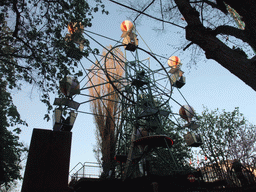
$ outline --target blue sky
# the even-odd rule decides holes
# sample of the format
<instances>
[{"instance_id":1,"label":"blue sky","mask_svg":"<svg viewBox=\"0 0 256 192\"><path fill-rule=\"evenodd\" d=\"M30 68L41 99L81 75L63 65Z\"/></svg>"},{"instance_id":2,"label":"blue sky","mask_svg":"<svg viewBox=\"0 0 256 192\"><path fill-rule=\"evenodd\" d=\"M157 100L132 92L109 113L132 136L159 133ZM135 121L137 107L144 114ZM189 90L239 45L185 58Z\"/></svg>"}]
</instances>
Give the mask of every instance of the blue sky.
<instances>
[{"instance_id":1,"label":"blue sky","mask_svg":"<svg viewBox=\"0 0 256 192\"><path fill-rule=\"evenodd\" d=\"M251 123L256 124L255 116L256 100L256 92L231 73L225 69L219 64L212 60L206 60L205 57L199 57L196 66L189 67L190 54L188 51L184 52L182 50L176 51L172 46L180 46L185 44L185 40L179 38L185 34L180 29L174 26L165 25L165 30L161 32L153 30L156 26L161 28L162 24L147 18L143 18L136 27L138 31L153 52L157 54L166 56L167 58L173 55L179 56L183 64L182 69L187 82L185 86L180 89L191 106L199 113L203 110L203 105L213 110L217 108L229 111L233 111L235 107L239 107L240 110ZM44 104L40 103L39 98L40 93L35 86L24 85L22 91L14 91L13 96L14 102L17 106L22 118L27 121L30 127L22 127L22 131L19 139L29 146L33 128L52 129L52 121L46 122L43 118L45 113L47 112ZM93 152L93 147L96 143L95 138L95 127L92 115L79 113L72 131L73 133L71 155L70 170L79 162L96 162ZM120 11L118 6L108 1L104 0L107 9L111 13L107 16L98 13L96 14L91 28L86 29L106 36L114 39L119 40L122 33L120 29L121 22L129 18L130 12ZM102 45L107 46L115 42L94 36ZM174 92L172 96L182 104L186 104L177 92ZM89 105L81 105L79 109L81 111L90 112ZM83 66L88 69L93 64L85 59L82 62ZM139 39L141 48L147 49L146 45L142 42L140 36ZM97 44L91 41L92 47L98 47L101 53L102 49ZM174 106L173 110L178 112L179 106ZM51 98L52 104L56 95L52 95Z\"/></svg>"}]
</instances>

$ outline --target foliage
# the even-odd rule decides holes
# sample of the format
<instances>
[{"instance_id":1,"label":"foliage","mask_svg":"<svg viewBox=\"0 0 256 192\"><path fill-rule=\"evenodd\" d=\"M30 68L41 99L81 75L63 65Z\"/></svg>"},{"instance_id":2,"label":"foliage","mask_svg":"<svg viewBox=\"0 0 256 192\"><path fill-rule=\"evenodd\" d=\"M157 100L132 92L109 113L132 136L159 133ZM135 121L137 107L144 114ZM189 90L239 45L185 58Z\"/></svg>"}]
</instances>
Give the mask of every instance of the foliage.
<instances>
[{"instance_id":1,"label":"foliage","mask_svg":"<svg viewBox=\"0 0 256 192\"><path fill-rule=\"evenodd\" d=\"M0 168L3 184L6 190L16 179L21 179L20 172L20 165L22 153L27 150L19 140L20 127L10 131L11 127L18 125L16 124L27 125L21 119L16 107L12 102L11 89L22 89L21 83L25 81L31 84L36 85L41 92L41 100L48 108L48 113L52 108L49 99L49 93L57 91L57 82L68 74L77 75L82 75L82 72L78 70L77 63L82 57L86 57L93 51L90 47L89 41L83 37L83 34L76 32L72 33L73 39L83 38L83 45L85 49L81 50L75 41L68 41L66 37L68 32L67 27L69 22L77 22L80 26L91 27L93 18L92 14L101 10L103 13L108 14L100 0L91 1L90 6L86 0L66 0L54 1L44 0L40 1L34 0L23 1L11 0L0 1L0 92L0 155ZM49 121L49 114L44 117Z\"/></svg>"},{"instance_id":2,"label":"foliage","mask_svg":"<svg viewBox=\"0 0 256 192\"><path fill-rule=\"evenodd\" d=\"M166 134L174 141L173 148L172 146L174 154L177 159L178 162L185 162L190 158L191 158L192 153L191 152L191 148L188 147L184 141L184 135L185 133L183 128L182 127L178 127L172 124L174 123L170 122L169 122L167 127L166 125Z\"/></svg>"},{"instance_id":3,"label":"foliage","mask_svg":"<svg viewBox=\"0 0 256 192\"><path fill-rule=\"evenodd\" d=\"M21 179L20 171L22 167L21 168L22 157L25 152L27 152L27 148L20 142L18 136L21 131L21 129L17 127L11 131L6 128L13 127L17 125L17 124L26 125L26 122L22 121L15 105L13 104L11 96L6 90L7 82L4 82L0 77L0 136L0 155L1 153L0 160L0 189L5 188L7 190L16 179Z\"/></svg>"},{"instance_id":4,"label":"foliage","mask_svg":"<svg viewBox=\"0 0 256 192\"><path fill-rule=\"evenodd\" d=\"M255 151L256 143L256 137L255 133L256 127L248 122L243 115L239 112L239 108L235 108L235 110L231 112L226 112L224 109L221 113L218 109L211 111L205 108L201 115L198 115L198 123L200 124L200 128L198 130L199 133L202 134L204 141L204 145L201 146L203 155L206 156L209 161L213 163L217 163L219 161L224 161L236 159L247 165L252 165L256 157Z\"/></svg>"},{"instance_id":5,"label":"foliage","mask_svg":"<svg viewBox=\"0 0 256 192\"><path fill-rule=\"evenodd\" d=\"M188 158L189 160L192 156L192 152L191 148L187 146L187 145L184 141L184 137L185 133L184 128L178 126L168 119L165 125L164 134L165 134L172 139L174 143L171 149L172 154L179 168L181 168L184 170L186 170L191 171L189 166L188 163ZM165 169L168 170L168 165L166 165L166 162L162 162L160 158L158 156L158 160L161 164L165 164ZM180 118L179 121L182 121ZM170 170L169 173L170 175Z\"/></svg>"},{"instance_id":6,"label":"foliage","mask_svg":"<svg viewBox=\"0 0 256 192\"><path fill-rule=\"evenodd\" d=\"M149 135L165 135L173 140L173 145L168 147L160 147L153 150L148 151L144 148L145 157L141 159L139 163L134 165L133 169L130 169L135 172L135 169L137 169L137 174L140 174L139 168L138 164L145 163L145 159L147 160L146 167L143 168L149 169L151 174L162 175L169 175L177 173L173 171L181 170L186 171L191 171L191 167L189 167L188 163L188 159L191 158L192 154L191 148L188 147L184 141L183 137L185 133L185 129L175 123L167 116L157 115L157 121L155 116L147 117L144 119L139 119L138 123L141 127L140 128L144 127L147 131ZM121 152L120 150L118 154L126 154L130 148L130 144L132 133L136 119L134 113L128 113L128 119L129 119L126 123L126 127L121 127L127 130L123 132L123 136L127 139L123 139L123 143L120 143ZM142 150L141 146L136 146L133 150L133 156L139 156L142 154ZM160 119L157 130L154 128L150 128L150 122L158 121ZM171 111L169 104L161 106L161 107L157 109L162 110ZM136 109L139 111L143 110L141 106ZM137 134L136 135L136 139L140 139ZM121 176L122 168L119 171ZM181 119L177 120L181 122Z\"/></svg>"},{"instance_id":7,"label":"foliage","mask_svg":"<svg viewBox=\"0 0 256 192\"><path fill-rule=\"evenodd\" d=\"M27 1L7 0L0 3L1 14L0 17L1 18L0 60L0 70L4 78L8 83L9 88L19 87L18 80L24 80L27 82L36 84L42 92L41 99L48 107L48 111L52 109L49 99L49 92L54 92L57 88L56 82L68 74L82 74L77 69L77 62L83 57L87 57L92 50L88 40L84 39L84 49L80 52L78 45L73 41L66 41L67 27L69 22L76 22L85 27L91 27L92 23L93 13L98 11L100 6L102 13L108 14L100 0L95 0L95 7L90 6L85 0L71 0L51 1L45 0L41 1L31 0ZM74 33L74 37L82 34ZM49 115L45 117L49 120Z\"/></svg>"},{"instance_id":8,"label":"foliage","mask_svg":"<svg viewBox=\"0 0 256 192\"><path fill-rule=\"evenodd\" d=\"M89 77L91 88L89 89L89 93L91 97L96 99L90 103L91 105L91 109L93 112L97 130L96 129L97 140L98 146L95 147L99 148L94 150L96 152L100 150L102 158L103 171L106 175L112 168L115 153L116 137L117 128L119 124L119 118L120 114L117 114L118 109L119 111L120 103L119 98L112 85L105 80L108 80L100 66L103 65L101 62L97 61L95 65L92 66L91 73ZM112 67L115 66L120 66L115 63L116 61L111 54L107 59L105 64L107 68L111 69L111 73L113 76L122 77L123 75L123 69L120 67ZM119 55L122 59L123 53L119 48L118 50L114 50L113 55ZM102 58L107 54L103 51ZM100 160L99 156L97 159ZM106 48L109 49L109 47Z\"/></svg>"},{"instance_id":9,"label":"foliage","mask_svg":"<svg viewBox=\"0 0 256 192\"><path fill-rule=\"evenodd\" d=\"M175 160L179 165L179 167L186 168L186 167L188 163L188 159L192 157L192 151L190 147L188 147L184 140L184 135L186 134L186 130L179 124L176 123L172 120L174 119L169 117L171 116L166 117L166 118L162 116L161 119L163 127L163 132L162 134L166 135L172 139L173 140L173 144L171 148L171 151ZM169 104L161 106L161 109L168 111L172 111L170 106L169 107ZM179 122L186 123L184 119L180 118L177 118L176 121Z\"/></svg>"}]
</instances>

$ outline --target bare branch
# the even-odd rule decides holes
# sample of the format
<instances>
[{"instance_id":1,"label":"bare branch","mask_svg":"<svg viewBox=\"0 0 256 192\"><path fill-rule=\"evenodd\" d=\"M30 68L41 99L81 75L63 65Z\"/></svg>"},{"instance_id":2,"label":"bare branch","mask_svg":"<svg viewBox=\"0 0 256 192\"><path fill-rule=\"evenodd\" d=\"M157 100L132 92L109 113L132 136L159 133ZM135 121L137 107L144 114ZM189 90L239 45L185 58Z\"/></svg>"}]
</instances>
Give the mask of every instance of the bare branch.
<instances>
[{"instance_id":1,"label":"bare branch","mask_svg":"<svg viewBox=\"0 0 256 192\"><path fill-rule=\"evenodd\" d=\"M145 10L147 9L153 4L155 0L151 0L153 1L141 11L143 12L147 11ZM134 23L136 20L142 13L139 13L133 21Z\"/></svg>"},{"instance_id":2,"label":"bare branch","mask_svg":"<svg viewBox=\"0 0 256 192\"><path fill-rule=\"evenodd\" d=\"M162 0L160 0L160 8L161 12L162 20L164 20L164 18L162 6ZM162 23L162 26L164 30L164 23Z\"/></svg>"},{"instance_id":3,"label":"bare branch","mask_svg":"<svg viewBox=\"0 0 256 192\"><path fill-rule=\"evenodd\" d=\"M216 0L216 3L214 3L208 0L203 0L203 2L207 3L209 5L213 8L219 9L221 11L226 14L228 13L228 12L225 5L223 0Z\"/></svg>"},{"instance_id":4,"label":"bare branch","mask_svg":"<svg viewBox=\"0 0 256 192\"><path fill-rule=\"evenodd\" d=\"M244 30L239 29L231 26L223 25L222 26L218 26L214 31L214 33L219 34L221 34L230 35L242 40L247 43L250 44L250 41L247 36Z\"/></svg>"},{"instance_id":5,"label":"bare branch","mask_svg":"<svg viewBox=\"0 0 256 192\"><path fill-rule=\"evenodd\" d=\"M150 18L160 21L166 23L171 24L175 26L180 28L185 29L185 27L179 25L172 22L167 21L154 17L151 15L144 13L143 12L130 7L125 5L113 0L108 0L114 3L124 7L132 10L142 14L149 17Z\"/></svg>"},{"instance_id":6,"label":"bare branch","mask_svg":"<svg viewBox=\"0 0 256 192\"><path fill-rule=\"evenodd\" d=\"M188 48L193 44L193 43L194 42L190 42L188 45L187 44L185 48L183 48L183 52L184 51Z\"/></svg>"},{"instance_id":7,"label":"bare branch","mask_svg":"<svg viewBox=\"0 0 256 192\"><path fill-rule=\"evenodd\" d=\"M214 30L204 27L201 22L199 18L200 16L198 12L193 8L187 0L175 0L175 4L176 3L181 13L185 19L188 24L186 27L186 39L196 44L205 51L205 55L207 59L213 59L219 63L228 70L235 75L252 88L256 91L256 81L251 77L254 77L256 72L256 67L251 60L247 58L246 54L241 54L241 51L234 49L234 50L221 41L216 37L216 33ZM218 28L218 32L222 31L224 33L225 30L233 30L231 34L238 36L239 33L239 39L242 36L242 32L229 27L222 27ZM250 42L250 46L254 41ZM252 39L249 35L248 38ZM240 32L236 34L235 32ZM243 39L247 42L245 38Z\"/></svg>"}]
</instances>

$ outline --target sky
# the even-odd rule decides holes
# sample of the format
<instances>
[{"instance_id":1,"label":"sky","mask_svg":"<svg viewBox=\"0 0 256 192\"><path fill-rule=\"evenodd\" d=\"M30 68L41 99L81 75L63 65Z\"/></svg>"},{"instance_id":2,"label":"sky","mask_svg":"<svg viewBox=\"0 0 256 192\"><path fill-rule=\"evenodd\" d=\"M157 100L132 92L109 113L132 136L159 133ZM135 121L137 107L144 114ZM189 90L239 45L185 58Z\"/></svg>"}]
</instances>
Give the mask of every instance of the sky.
<instances>
[{"instance_id":1,"label":"sky","mask_svg":"<svg viewBox=\"0 0 256 192\"><path fill-rule=\"evenodd\" d=\"M162 23L157 23L151 19L145 18L138 20L137 30L140 34L139 41L139 46L148 50L147 46L142 42L141 37L143 38L152 52L167 57L174 55L180 57L182 64L182 69L186 78L186 84L180 90L188 102L195 110L198 113L202 112L205 106L211 110L218 108L228 111L234 111L235 107L239 107L240 111L252 124L256 124L255 116L256 100L256 92L239 79L213 60L206 60L205 57L199 57L196 66L189 64L190 54L188 51L176 50L173 48L183 45L185 41L179 38L185 34L179 28L169 25L165 25L164 31L155 30L156 27L161 28ZM47 111L45 105L39 101L40 92L35 87L25 84L21 91L13 91L14 104L18 107L22 119L28 123L29 127L22 127L22 131L20 137L20 141L24 142L26 146L29 146L32 134L33 128L52 129L52 121L43 120L44 115ZM96 144L95 133L95 126L93 116L88 114L79 113L72 131L72 144L70 162L70 171L78 162L97 162L93 152L93 148ZM103 1L110 14L107 16L97 13L92 21L92 27L85 30L87 30L103 35L116 40L120 40L121 33L120 25L124 20L129 19L130 11L125 11L118 6L106 0ZM113 41L99 37L93 36L96 40L105 46L116 44ZM186 104L178 92L174 91L172 97L182 104ZM90 105L80 105L79 111L90 112ZM82 63L87 70L91 67L92 63L83 58ZM179 107L170 102L170 105L173 106L173 110L178 113ZM98 47L100 52L103 50L94 42L90 40L92 47ZM53 103L54 99L58 95L51 95L51 102ZM79 98L79 102L84 99ZM162 64L167 66L167 63Z\"/></svg>"}]
</instances>

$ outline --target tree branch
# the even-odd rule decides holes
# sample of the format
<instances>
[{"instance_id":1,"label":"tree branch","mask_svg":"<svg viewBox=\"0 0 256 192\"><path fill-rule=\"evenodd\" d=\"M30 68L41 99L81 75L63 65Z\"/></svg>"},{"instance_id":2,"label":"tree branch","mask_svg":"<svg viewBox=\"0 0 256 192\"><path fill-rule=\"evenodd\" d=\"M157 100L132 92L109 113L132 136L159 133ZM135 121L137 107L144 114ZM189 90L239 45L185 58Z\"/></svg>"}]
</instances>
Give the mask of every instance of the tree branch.
<instances>
[{"instance_id":1,"label":"tree branch","mask_svg":"<svg viewBox=\"0 0 256 192\"><path fill-rule=\"evenodd\" d=\"M147 8L149 7L153 4L155 0L152 0L152 2L142 10L142 13L139 13L136 17L133 22L135 22L138 17L143 13L147 10L145 9L149 9Z\"/></svg>"},{"instance_id":2,"label":"tree branch","mask_svg":"<svg viewBox=\"0 0 256 192\"><path fill-rule=\"evenodd\" d=\"M9 63L7 64L13 65L17 68L20 68L21 69L30 71L32 68L30 67L25 67L21 66L14 62L9 61L11 60L0 58L0 62L1 61L5 63Z\"/></svg>"},{"instance_id":3,"label":"tree branch","mask_svg":"<svg viewBox=\"0 0 256 192\"><path fill-rule=\"evenodd\" d=\"M250 40L248 39L246 34L245 31L231 26L223 25L222 26L218 26L214 31L215 35L220 34L230 35L242 40L247 43L250 44Z\"/></svg>"},{"instance_id":4,"label":"tree branch","mask_svg":"<svg viewBox=\"0 0 256 192\"><path fill-rule=\"evenodd\" d=\"M13 5L13 9L16 13L16 22L15 29L13 33L13 37L17 37L20 23L20 12L18 11L17 4L17 0L14 0Z\"/></svg>"},{"instance_id":5,"label":"tree branch","mask_svg":"<svg viewBox=\"0 0 256 192\"><path fill-rule=\"evenodd\" d=\"M183 52L184 51L188 48L193 44L193 43L194 42L190 42L188 45L187 44L185 48L183 48Z\"/></svg>"},{"instance_id":6,"label":"tree branch","mask_svg":"<svg viewBox=\"0 0 256 192\"><path fill-rule=\"evenodd\" d=\"M186 39L196 44L205 51L205 55L207 59L213 59L236 76L256 91L256 79L254 78L256 75L256 66L253 61L247 58L245 54L241 54L238 50L234 50L230 48L224 43L219 40L216 36L216 33L220 33L229 32L240 39L242 36L244 41L248 41L244 35L240 30L234 30L234 28L230 27L221 26L214 30L204 27L199 18L199 14L191 5L187 0L175 0L179 10L185 19L188 24L186 27Z\"/></svg>"},{"instance_id":7,"label":"tree branch","mask_svg":"<svg viewBox=\"0 0 256 192\"><path fill-rule=\"evenodd\" d=\"M184 29L185 27L178 25L172 22L167 21L154 17L151 15L144 13L143 12L130 7L125 5L113 0L108 0L114 3L124 7L128 9L130 9L134 11L142 14L149 17L150 18L160 21L166 23L171 24L177 27Z\"/></svg>"},{"instance_id":8,"label":"tree branch","mask_svg":"<svg viewBox=\"0 0 256 192\"><path fill-rule=\"evenodd\" d=\"M225 5L223 0L216 0L216 3L214 3L208 0L203 0L203 2L207 3L209 5L213 8L219 9L221 11L226 14L228 13L228 12Z\"/></svg>"}]
</instances>

